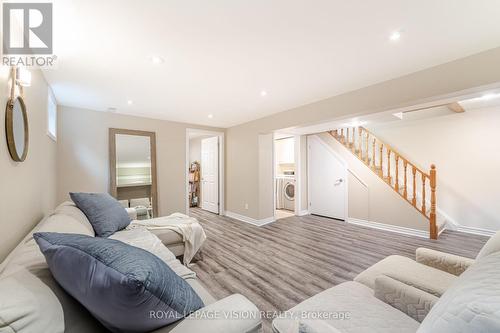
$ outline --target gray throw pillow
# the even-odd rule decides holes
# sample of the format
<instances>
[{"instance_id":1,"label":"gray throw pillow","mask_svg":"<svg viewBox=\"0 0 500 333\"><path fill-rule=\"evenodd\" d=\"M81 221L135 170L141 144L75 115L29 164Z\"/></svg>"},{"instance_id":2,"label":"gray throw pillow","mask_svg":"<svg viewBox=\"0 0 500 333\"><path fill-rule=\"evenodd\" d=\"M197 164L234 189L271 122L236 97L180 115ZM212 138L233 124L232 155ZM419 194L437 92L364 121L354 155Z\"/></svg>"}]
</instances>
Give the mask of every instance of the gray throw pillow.
<instances>
[{"instance_id":1,"label":"gray throw pillow","mask_svg":"<svg viewBox=\"0 0 500 333\"><path fill-rule=\"evenodd\" d=\"M70 193L71 198L75 204L87 217L95 232L96 236L101 237L109 237L117 231L124 229L130 224L131 220L125 209L123 207L117 200L107 193Z\"/></svg>"},{"instance_id":2,"label":"gray throw pillow","mask_svg":"<svg viewBox=\"0 0 500 333\"><path fill-rule=\"evenodd\" d=\"M88 309L90 313L112 332L149 332L181 319L204 306L203 302L190 285L169 268L163 261L151 253L116 240L74 234L52 233L34 233L34 237L46 259L47 263L54 278L66 291Z\"/></svg>"}]
</instances>

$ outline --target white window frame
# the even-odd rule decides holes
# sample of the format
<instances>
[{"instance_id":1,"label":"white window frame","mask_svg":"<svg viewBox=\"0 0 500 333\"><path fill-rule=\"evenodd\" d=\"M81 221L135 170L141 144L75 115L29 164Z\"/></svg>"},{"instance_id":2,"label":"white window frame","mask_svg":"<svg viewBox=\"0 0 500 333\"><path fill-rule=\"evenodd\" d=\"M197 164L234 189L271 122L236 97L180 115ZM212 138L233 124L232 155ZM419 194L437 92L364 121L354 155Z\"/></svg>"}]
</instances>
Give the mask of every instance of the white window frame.
<instances>
[{"instance_id":1,"label":"white window frame","mask_svg":"<svg viewBox=\"0 0 500 333\"><path fill-rule=\"evenodd\" d=\"M47 112L47 134L52 140L57 141L57 121L58 117L57 102L53 93L51 89L49 87L48 91ZM51 119L50 116L50 112L51 102L55 107L55 121L54 128L55 132L54 134L50 132L50 123Z\"/></svg>"}]
</instances>

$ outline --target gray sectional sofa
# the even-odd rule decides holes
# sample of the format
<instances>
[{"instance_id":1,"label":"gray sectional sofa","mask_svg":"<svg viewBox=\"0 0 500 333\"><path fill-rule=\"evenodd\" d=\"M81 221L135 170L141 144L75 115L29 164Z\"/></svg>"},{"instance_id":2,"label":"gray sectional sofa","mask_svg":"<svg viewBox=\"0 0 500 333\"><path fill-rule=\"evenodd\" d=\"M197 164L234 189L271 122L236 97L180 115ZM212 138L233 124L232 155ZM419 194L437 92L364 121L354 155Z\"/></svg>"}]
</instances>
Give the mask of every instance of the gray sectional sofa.
<instances>
[{"instance_id":1,"label":"gray sectional sofa","mask_svg":"<svg viewBox=\"0 0 500 333\"><path fill-rule=\"evenodd\" d=\"M476 333L480 332L489 333L500 332L500 231L485 244L475 260L424 248L416 249L416 261L400 256L390 256L369 268L357 276L354 281L343 283L318 294L289 310L289 315L274 320L272 326L275 333L303 332L314 333L342 332L355 333ZM310 315L317 317L311 320Z\"/></svg>"},{"instance_id":2,"label":"gray sectional sofa","mask_svg":"<svg viewBox=\"0 0 500 333\"><path fill-rule=\"evenodd\" d=\"M71 204L65 203L57 208L53 213L38 224L0 265L0 333L7 333L21 332L26 333L50 333L69 332L82 333L107 331L101 324L90 315L88 311L62 289L52 277L44 257L32 236L34 232L49 232L72 233L95 236L93 229L86 217L77 207ZM165 333L220 332L237 333L258 332L261 325L258 309L244 296L235 294L218 301L214 299L198 279L188 277L187 282L198 294L206 306L198 311L192 316L155 331L157 333ZM255 314L244 318L235 316L226 318L224 314L239 314L238 313ZM175 240L174 244L179 243Z\"/></svg>"}]
</instances>

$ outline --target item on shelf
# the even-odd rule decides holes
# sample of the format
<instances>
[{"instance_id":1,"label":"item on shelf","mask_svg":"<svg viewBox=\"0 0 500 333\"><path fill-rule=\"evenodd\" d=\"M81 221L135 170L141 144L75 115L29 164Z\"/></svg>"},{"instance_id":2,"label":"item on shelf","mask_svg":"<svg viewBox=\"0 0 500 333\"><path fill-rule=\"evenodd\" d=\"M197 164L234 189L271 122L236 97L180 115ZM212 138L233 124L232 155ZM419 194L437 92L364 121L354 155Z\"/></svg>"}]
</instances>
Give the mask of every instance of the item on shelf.
<instances>
[{"instance_id":1,"label":"item on shelf","mask_svg":"<svg viewBox=\"0 0 500 333\"><path fill-rule=\"evenodd\" d=\"M191 163L189 170L189 197L190 207L198 207L199 203L200 183L200 163L196 161Z\"/></svg>"}]
</instances>

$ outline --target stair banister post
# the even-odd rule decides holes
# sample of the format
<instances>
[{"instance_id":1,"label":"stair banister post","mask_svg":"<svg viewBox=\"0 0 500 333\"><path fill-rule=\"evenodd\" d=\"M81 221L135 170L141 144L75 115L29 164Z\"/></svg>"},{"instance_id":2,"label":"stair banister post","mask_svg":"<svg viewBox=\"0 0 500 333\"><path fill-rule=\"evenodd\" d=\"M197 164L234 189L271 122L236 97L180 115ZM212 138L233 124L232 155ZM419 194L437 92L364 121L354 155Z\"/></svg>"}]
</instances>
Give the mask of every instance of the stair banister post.
<instances>
[{"instance_id":1,"label":"stair banister post","mask_svg":"<svg viewBox=\"0 0 500 333\"><path fill-rule=\"evenodd\" d=\"M361 159L362 156L362 128L360 127L358 127L358 154Z\"/></svg>"},{"instance_id":2,"label":"stair banister post","mask_svg":"<svg viewBox=\"0 0 500 333\"><path fill-rule=\"evenodd\" d=\"M366 149L365 162L369 167L369 139L370 133L368 132L366 132Z\"/></svg>"},{"instance_id":3,"label":"stair banister post","mask_svg":"<svg viewBox=\"0 0 500 333\"><path fill-rule=\"evenodd\" d=\"M376 166L376 138L373 139L372 148L372 165L375 170Z\"/></svg>"},{"instance_id":4,"label":"stair banister post","mask_svg":"<svg viewBox=\"0 0 500 333\"><path fill-rule=\"evenodd\" d=\"M397 154L395 154L395 189L399 194L399 155Z\"/></svg>"},{"instance_id":5,"label":"stair banister post","mask_svg":"<svg viewBox=\"0 0 500 333\"><path fill-rule=\"evenodd\" d=\"M380 167L380 173L382 176L383 178L383 154L384 144L382 143L381 142L380 147L379 163Z\"/></svg>"},{"instance_id":6,"label":"stair banister post","mask_svg":"<svg viewBox=\"0 0 500 333\"><path fill-rule=\"evenodd\" d=\"M405 199L409 198L408 197L407 186L408 188L407 181L407 165L408 163L405 159L404 161L404 192L403 194Z\"/></svg>"},{"instance_id":7,"label":"stair banister post","mask_svg":"<svg viewBox=\"0 0 500 333\"><path fill-rule=\"evenodd\" d=\"M437 239L438 235L438 233L436 221L436 188L437 184L436 175L436 167L433 163L431 166L430 175L431 200L430 223L430 238L433 239Z\"/></svg>"},{"instance_id":8,"label":"stair banister post","mask_svg":"<svg viewBox=\"0 0 500 333\"><path fill-rule=\"evenodd\" d=\"M391 151L388 147L387 149L387 181L390 185L391 183Z\"/></svg>"},{"instance_id":9,"label":"stair banister post","mask_svg":"<svg viewBox=\"0 0 500 333\"><path fill-rule=\"evenodd\" d=\"M416 167L414 166L412 166L413 184L413 189L412 204L415 208L416 206Z\"/></svg>"},{"instance_id":10,"label":"stair banister post","mask_svg":"<svg viewBox=\"0 0 500 333\"><path fill-rule=\"evenodd\" d=\"M422 201L421 210L424 215L425 217L426 215L426 177L428 177L424 174L422 174Z\"/></svg>"}]
</instances>

